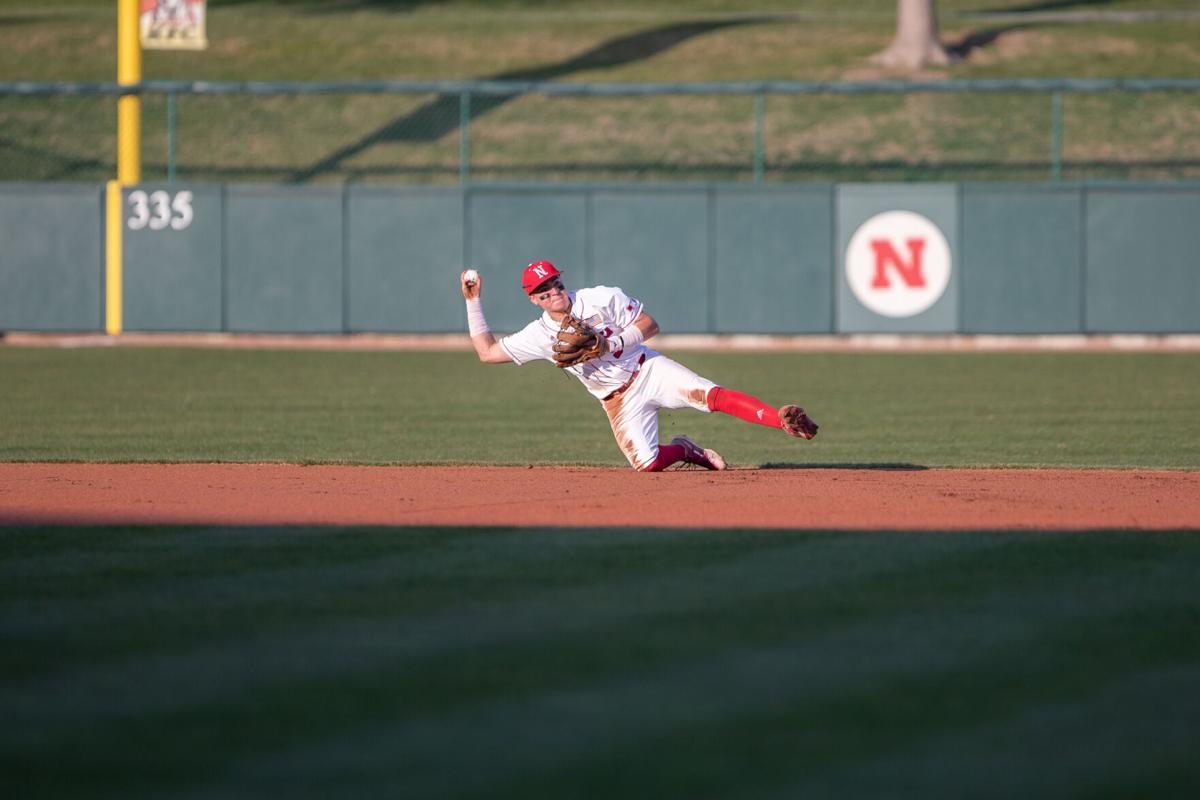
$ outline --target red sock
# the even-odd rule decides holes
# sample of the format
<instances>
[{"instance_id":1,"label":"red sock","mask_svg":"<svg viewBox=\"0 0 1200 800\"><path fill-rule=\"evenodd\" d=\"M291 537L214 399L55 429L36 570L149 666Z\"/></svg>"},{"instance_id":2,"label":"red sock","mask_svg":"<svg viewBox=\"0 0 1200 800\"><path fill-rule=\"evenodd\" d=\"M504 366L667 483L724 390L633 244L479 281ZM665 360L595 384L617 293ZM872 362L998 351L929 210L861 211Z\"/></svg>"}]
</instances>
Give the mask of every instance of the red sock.
<instances>
[{"instance_id":1,"label":"red sock","mask_svg":"<svg viewBox=\"0 0 1200 800\"><path fill-rule=\"evenodd\" d=\"M683 445L664 444L666 445L659 445L657 458L648 466L641 471L650 472L654 472L661 471L674 464L683 460L685 451Z\"/></svg>"},{"instance_id":2,"label":"red sock","mask_svg":"<svg viewBox=\"0 0 1200 800\"><path fill-rule=\"evenodd\" d=\"M716 387L708 394L707 403L710 410L728 414L749 422L780 429L781 423L777 409L756 398L734 390L722 387Z\"/></svg>"}]
</instances>

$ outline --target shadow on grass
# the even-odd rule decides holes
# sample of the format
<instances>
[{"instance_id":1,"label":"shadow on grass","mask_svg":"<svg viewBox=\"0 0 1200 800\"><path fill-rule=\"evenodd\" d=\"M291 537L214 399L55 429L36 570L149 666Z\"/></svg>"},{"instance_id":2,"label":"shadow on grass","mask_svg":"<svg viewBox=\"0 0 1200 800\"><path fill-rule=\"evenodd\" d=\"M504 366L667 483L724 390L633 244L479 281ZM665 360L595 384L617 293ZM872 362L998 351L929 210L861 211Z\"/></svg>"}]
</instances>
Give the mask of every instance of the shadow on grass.
<instances>
[{"instance_id":1,"label":"shadow on grass","mask_svg":"<svg viewBox=\"0 0 1200 800\"><path fill-rule=\"evenodd\" d=\"M583 70L611 67L647 59L697 37L717 30L749 24L767 22L777 17L757 15L724 19L677 23L655 27L607 40L593 48L561 62L486 76L484 80L537 82L553 80ZM461 101L458 94L442 94L418 108L392 120L355 142L337 150L306 168L298 171L291 178L292 183L305 183L327 172L336 171L343 162L381 143L405 141L430 142L459 130ZM515 99L521 95L471 95L469 109L472 120Z\"/></svg>"},{"instance_id":2,"label":"shadow on grass","mask_svg":"<svg viewBox=\"0 0 1200 800\"><path fill-rule=\"evenodd\" d=\"M967 59L975 50L979 50L992 45L1000 38L1008 33L1034 27L1028 24L1016 24L1007 26L995 27L971 32L965 35L956 42L946 44L946 51L959 60Z\"/></svg>"},{"instance_id":3,"label":"shadow on grass","mask_svg":"<svg viewBox=\"0 0 1200 800\"><path fill-rule=\"evenodd\" d=\"M1111 5L1113 0L1044 0L1040 2L1033 2L1013 7L997 7L984 9L978 12L982 14L995 13L1029 13L1059 11L1085 6Z\"/></svg>"}]
</instances>

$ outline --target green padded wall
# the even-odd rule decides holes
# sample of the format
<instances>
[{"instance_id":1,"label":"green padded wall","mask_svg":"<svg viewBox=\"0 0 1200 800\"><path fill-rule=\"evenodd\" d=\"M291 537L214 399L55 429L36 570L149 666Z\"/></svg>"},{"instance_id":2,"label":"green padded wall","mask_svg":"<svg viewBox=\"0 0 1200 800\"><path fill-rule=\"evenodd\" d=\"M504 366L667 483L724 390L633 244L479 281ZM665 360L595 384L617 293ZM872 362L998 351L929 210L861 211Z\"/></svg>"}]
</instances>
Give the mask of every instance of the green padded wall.
<instances>
[{"instance_id":1,"label":"green padded wall","mask_svg":"<svg viewBox=\"0 0 1200 800\"><path fill-rule=\"evenodd\" d=\"M643 302L646 311L658 321L664 333L685 333L704 332L711 329L714 291L712 251L709 230L710 191L703 189L640 187L634 191L598 190L593 197L591 245L593 254L590 283L620 287Z\"/></svg>"},{"instance_id":2,"label":"green padded wall","mask_svg":"<svg viewBox=\"0 0 1200 800\"><path fill-rule=\"evenodd\" d=\"M958 242L958 186L949 184L844 184L836 188L836 252L837 276L835 280L836 328L839 333L952 333L958 328L958 287L961 269ZM919 313L902 316L888 316L871 309L849 286L847 253L852 241L864 231L867 223L890 211L918 215L937 229L948 247L950 263L948 282L933 304ZM895 296L907 291L894 269L884 272L887 289L870 289L881 299L886 293ZM917 235L904 226L892 238L884 237L898 253L911 261L911 254L905 251L906 241L911 236L925 240L924 234ZM927 246L926 261L932 247Z\"/></svg>"},{"instance_id":3,"label":"green padded wall","mask_svg":"<svg viewBox=\"0 0 1200 800\"><path fill-rule=\"evenodd\" d=\"M356 187L348 189L347 210L348 329L354 331L401 332L443 332L465 330L465 314L458 284L463 252L463 193L457 188Z\"/></svg>"},{"instance_id":4,"label":"green padded wall","mask_svg":"<svg viewBox=\"0 0 1200 800\"><path fill-rule=\"evenodd\" d=\"M123 189L123 293L124 329L134 331L220 331L222 326L222 191L220 187L171 184L144 184Z\"/></svg>"},{"instance_id":5,"label":"green padded wall","mask_svg":"<svg viewBox=\"0 0 1200 800\"><path fill-rule=\"evenodd\" d=\"M466 331L457 274L468 265L483 271L488 319L499 333L517 330L537 314L517 285L521 268L532 259L548 258L564 269L569 286L614 284L639 297L668 333L814 333L903 332L1011 334L1200 332L1200 186L1195 184L1099 185L984 184L812 185L686 184L482 184L465 187L227 187L148 183L123 192L125 329L304 333ZM0 330L93 331L104 328L104 187L60 184L0 185ZM909 316L871 308L874 297L863 293L863 275L915 288L912 236L903 230L861 233L863 222L891 212L920 215L946 242L945 292ZM846 250L867 241L875 255L852 289L846 270Z\"/></svg>"},{"instance_id":6,"label":"green padded wall","mask_svg":"<svg viewBox=\"0 0 1200 800\"><path fill-rule=\"evenodd\" d=\"M962 278L961 331L968 333L1003 334L1076 333L1082 328L1081 280L1082 268L1082 192L1076 188L1055 189L1042 186L975 186L964 187L962 195Z\"/></svg>"},{"instance_id":7,"label":"green padded wall","mask_svg":"<svg viewBox=\"0 0 1200 800\"><path fill-rule=\"evenodd\" d=\"M1200 330L1200 188L1180 189L1157 187L1091 188L1086 191L1086 243L1087 253L1085 329L1089 332L1141 332L1148 333L1193 332Z\"/></svg>"},{"instance_id":8,"label":"green padded wall","mask_svg":"<svg viewBox=\"0 0 1200 800\"><path fill-rule=\"evenodd\" d=\"M809 186L801 187L721 187L717 190L713 231L716 254L715 330L766 334L831 333L833 324L832 293L832 186Z\"/></svg>"},{"instance_id":9,"label":"green padded wall","mask_svg":"<svg viewBox=\"0 0 1200 800\"><path fill-rule=\"evenodd\" d=\"M227 190L225 214L226 246L225 279L226 329L236 332L324 333L344 331L343 254L343 191L335 187L231 187Z\"/></svg>"},{"instance_id":10,"label":"green padded wall","mask_svg":"<svg viewBox=\"0 0 1200 800\"><path fill-rule=\"evenodd\" d=\"M540 186L532 190L515 187L475 188L468 195L467 222L469 230L466 260L482 274L486 313L489 325L498 332L517 331L541 313L525 296L520 285L521 273L527 264L537 260L550 260L564 273L564 281L570 290L590 285L586 243L589 195L581 190L558 190L551 186ZM465 330L465 313L461 323Z\"/></svg>"},{"instance_id":11,"label":"green padded wall","mask_svg":"<svg viewBox=\"0 0 1200 800\"><path fill-rule=\"evenodd\" d=\"M104 279L103 187L92 185L52 184L0 184L0 295L0 330L57 331L103 331Z\"/></svg>"}]
</instances>

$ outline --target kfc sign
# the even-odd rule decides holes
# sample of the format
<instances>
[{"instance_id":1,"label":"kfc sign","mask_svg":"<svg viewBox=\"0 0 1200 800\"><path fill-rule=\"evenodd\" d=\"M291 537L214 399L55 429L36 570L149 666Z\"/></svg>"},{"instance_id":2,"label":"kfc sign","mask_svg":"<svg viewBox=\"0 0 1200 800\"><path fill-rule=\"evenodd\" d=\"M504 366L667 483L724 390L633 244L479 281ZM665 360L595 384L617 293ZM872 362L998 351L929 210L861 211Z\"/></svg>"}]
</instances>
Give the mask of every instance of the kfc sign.
<instances>
[{"instance_id":1,"label":"kfc sign","mask_svg":"<svg viewBox=\"0 0 1200 800\"><path fill-rule=\"evenodd\" d=\"M855 296L864 306L880 315L897 318L914 316L930 308L944 293L951 275L951 253L947 240L939 228L925 217L908 211L888 211L869 218L851 237L845 255L846 279Z\"/></svg>"}]
</instances>

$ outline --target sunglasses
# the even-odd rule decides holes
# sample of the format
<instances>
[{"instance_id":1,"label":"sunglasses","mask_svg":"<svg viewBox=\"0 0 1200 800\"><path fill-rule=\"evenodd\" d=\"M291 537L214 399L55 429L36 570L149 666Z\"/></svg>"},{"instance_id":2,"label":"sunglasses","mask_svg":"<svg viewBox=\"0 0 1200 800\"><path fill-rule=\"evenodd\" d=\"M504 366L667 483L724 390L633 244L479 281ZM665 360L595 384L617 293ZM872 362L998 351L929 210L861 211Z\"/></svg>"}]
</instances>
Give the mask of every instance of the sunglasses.
<instances>
[{"instance_id":1,"label":"sunglasses","mask_svg":"<svg viewBox=\"0 0 1200 800\"><path fill-rule=\"evenodd\" d=\"M554 290L564 291L564 285L560 280L555 279L535 289L533 294L538 301L545 301L549 299Z\"/></svg>"}]
</instances>

